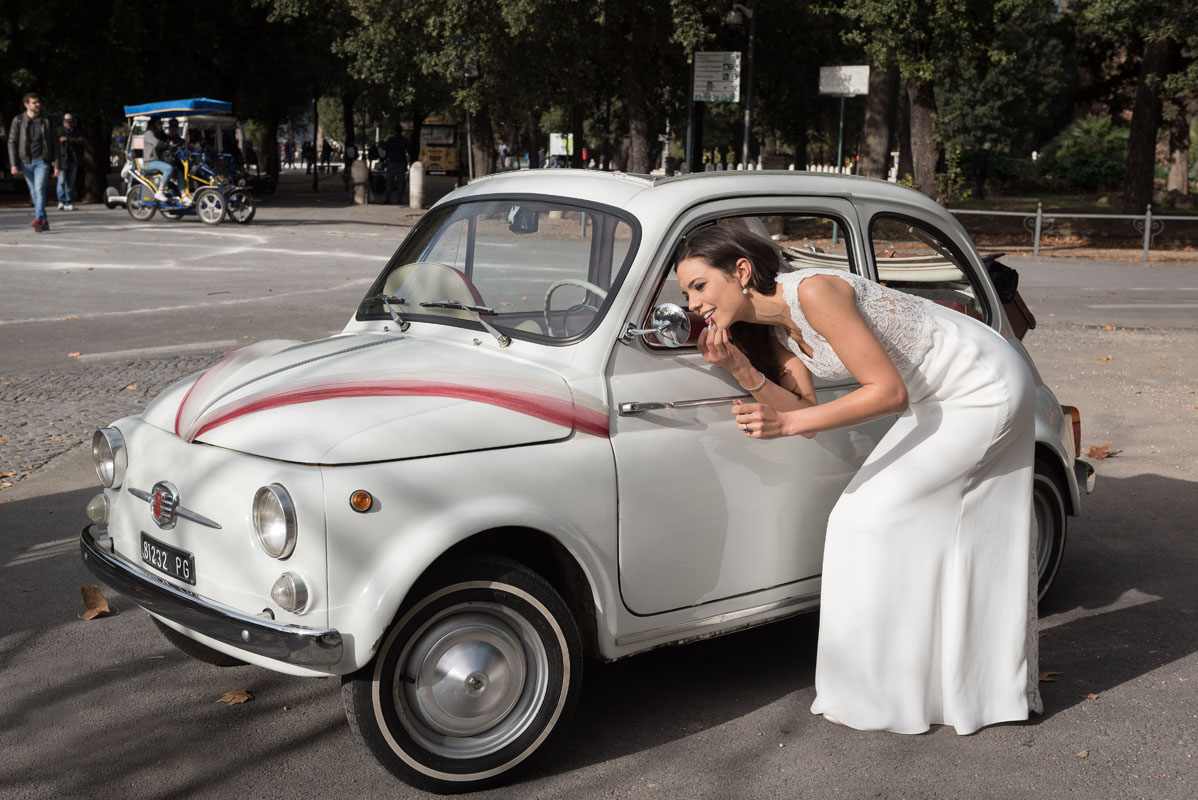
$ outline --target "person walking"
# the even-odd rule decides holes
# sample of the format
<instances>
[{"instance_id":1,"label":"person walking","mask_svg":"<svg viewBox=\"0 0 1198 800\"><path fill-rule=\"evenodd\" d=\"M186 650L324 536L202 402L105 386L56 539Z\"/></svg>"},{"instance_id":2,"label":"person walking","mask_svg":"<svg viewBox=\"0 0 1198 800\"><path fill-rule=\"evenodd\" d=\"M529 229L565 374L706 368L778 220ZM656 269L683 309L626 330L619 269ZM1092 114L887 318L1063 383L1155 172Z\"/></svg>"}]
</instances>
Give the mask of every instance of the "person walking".
<instances>
[{"instance_id":1,"label":"person walking","mask_svg":"<svg viewBox=\"0 0 1198 800\"><path fill-rule=\"evenodd\" d=\"M405 187L409 156L408 152L409 144L408 140L403 136L399 124L394 127L393 133L384 144L384 153L386 160L385 204L391 204L393 192L396 204L402 204Z\"/></svg>"},{"instance_id":2,"label":"person walking","mask_svg":"<svg viewBox=\"0 0 1198 800\"><path fill-rule=\"evenodd\" d=\"M321 163L321 167L324 172L329 172L333 151L331 142L327 138L323 140L320 152Z\"/></svg>"},{"instance_id":3,"label":"person walking","mask_svg":"<svg viewBox=\"0 0 1198 800\"><path fill-rule=\"evenodd\" d=\"M75 125L75 116L68 111L63 118L63 123L57 130L58 152L57 165L58 169L57 188L58 210L73 211L72 198L78 168L82 161L84 141L81 133Z\"/></svg>"},{"instance_id":4,"label":"person walking","mask_svg":"<svg viewBox=\"0 0 1198 800\"><path fill-rule=\"evenodd\" d=\"M25 111L15 117L9 127L8 140L8 150L12 175L24 175L34 207L35 217L30 224L37 233L49 230L45 207L45 193L48 173L52 170L56 179L59 173L56 161L57 145L49 119L41 115L41 102L37 93L27 93L23 99Z\"/></svg>"}]
</instances>

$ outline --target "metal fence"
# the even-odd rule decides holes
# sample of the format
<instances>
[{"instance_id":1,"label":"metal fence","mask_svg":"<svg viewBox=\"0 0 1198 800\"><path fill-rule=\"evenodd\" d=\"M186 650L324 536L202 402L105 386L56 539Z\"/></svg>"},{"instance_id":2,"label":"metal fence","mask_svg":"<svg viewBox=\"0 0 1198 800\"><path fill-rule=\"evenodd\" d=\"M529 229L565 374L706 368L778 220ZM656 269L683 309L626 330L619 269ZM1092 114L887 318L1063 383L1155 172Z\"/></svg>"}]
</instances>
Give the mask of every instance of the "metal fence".
<instances>
[{"instance_id":1,"label":"metal fence","mask_svg":"<svg viewBox=\"0 0 1198 800\"><path fill-rule=\"evenodd\" d=\"M1046 231L1052 229L1055 219L1094 219L1129 220L1136 231L1142 234L1142 260L1147 263L1152 240L1164 229L1164 223L1168 221L1181 221L1198 222L1198 216L1153 216L1151 203L1147 206L1145 214L1100 214L1043 212L1042 202L1037 202L1036 212L970 210L958 209L948 209L951 213L960 215L999 216L1023 217L1023 228L1032 234L1034 256L1038 257L1042 235Z\"/></svg>"}]
</instances>

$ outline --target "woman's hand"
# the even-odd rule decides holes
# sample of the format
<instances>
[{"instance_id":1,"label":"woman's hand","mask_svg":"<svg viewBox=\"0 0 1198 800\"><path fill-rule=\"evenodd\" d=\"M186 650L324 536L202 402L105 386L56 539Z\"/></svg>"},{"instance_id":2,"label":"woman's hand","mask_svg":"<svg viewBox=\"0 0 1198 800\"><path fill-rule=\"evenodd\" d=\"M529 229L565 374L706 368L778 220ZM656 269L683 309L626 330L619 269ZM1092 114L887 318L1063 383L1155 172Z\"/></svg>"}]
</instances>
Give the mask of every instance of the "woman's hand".
<instances>
[{"instance_id":1,"label":"woman's hand","mask_svg":"<svg viewBox=\"0 0 1198 800\"><path fill-rule=\"evenodd\" d=\"M780 412L767 405L759 404L746 404L733 400L732 412L738 426L747 437L758 439L769 439L798 434L806 438L814 438L815 433L792 429L795 412Z\"/></svg>"},{"instance_id":2,"label":"woman's hand","mask_svg":"<svg viewBox=\"0 0 1198 800\"><path fill-rule=\"evenodd\" d=\"M739 371L751 370L751 366L747 358L743 353L732 341L728 330L710 326L705 328L700 332L697 342L697 347L700 353L707 362L723 368L736 376Z\"/></svg>"}]
</instances>

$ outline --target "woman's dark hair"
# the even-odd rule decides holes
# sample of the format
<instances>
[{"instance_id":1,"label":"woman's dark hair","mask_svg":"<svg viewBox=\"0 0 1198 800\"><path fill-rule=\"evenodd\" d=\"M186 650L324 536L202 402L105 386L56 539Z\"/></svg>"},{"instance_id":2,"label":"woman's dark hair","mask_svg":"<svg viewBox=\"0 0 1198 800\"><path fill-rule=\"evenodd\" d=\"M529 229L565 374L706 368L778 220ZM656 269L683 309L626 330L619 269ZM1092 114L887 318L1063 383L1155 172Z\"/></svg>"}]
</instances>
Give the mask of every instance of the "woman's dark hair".
<instances>
[{"instance_id":1,"label":"woman's dark hair","mask_svg":"<svg viewBox=\"0 0 1198 800\"><path fill-rule=\"evenodd\" d=\"M731 276L739 259L746 258L754 265L747 287L764 295L773 295L777 289L776 276L784 269L781 254L773 243L743 228L722 224L713 224L699 229L686 236L678 248L675 265L688 258L697 258ZM753 366L774 382L781 385L782 374L773 343L774 337L770 326L738 321L729 329L734 343L746 354Z\"/></svg>"}]
</instances>

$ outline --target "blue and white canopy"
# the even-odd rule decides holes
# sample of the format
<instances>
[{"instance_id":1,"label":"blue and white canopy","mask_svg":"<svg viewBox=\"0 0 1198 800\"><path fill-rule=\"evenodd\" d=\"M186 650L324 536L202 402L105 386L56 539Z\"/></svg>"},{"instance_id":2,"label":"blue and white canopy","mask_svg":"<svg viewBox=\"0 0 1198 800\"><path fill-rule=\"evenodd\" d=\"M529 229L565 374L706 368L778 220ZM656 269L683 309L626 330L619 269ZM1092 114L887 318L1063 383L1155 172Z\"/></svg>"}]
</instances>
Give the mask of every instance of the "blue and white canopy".
<instances>
[{"instance_id":1,"label":"blue and white canopy","mask_svg":"<svg viewBox=\"0 0 1198 800\"><path fill-rule=\"evenodd\" d=\"M232 114L232 106L230 102L201 97L156 102L129 106L124 106L125 117L144 116L166 116L181 117L193 115Z\"/></svg>"}]
</instances>

